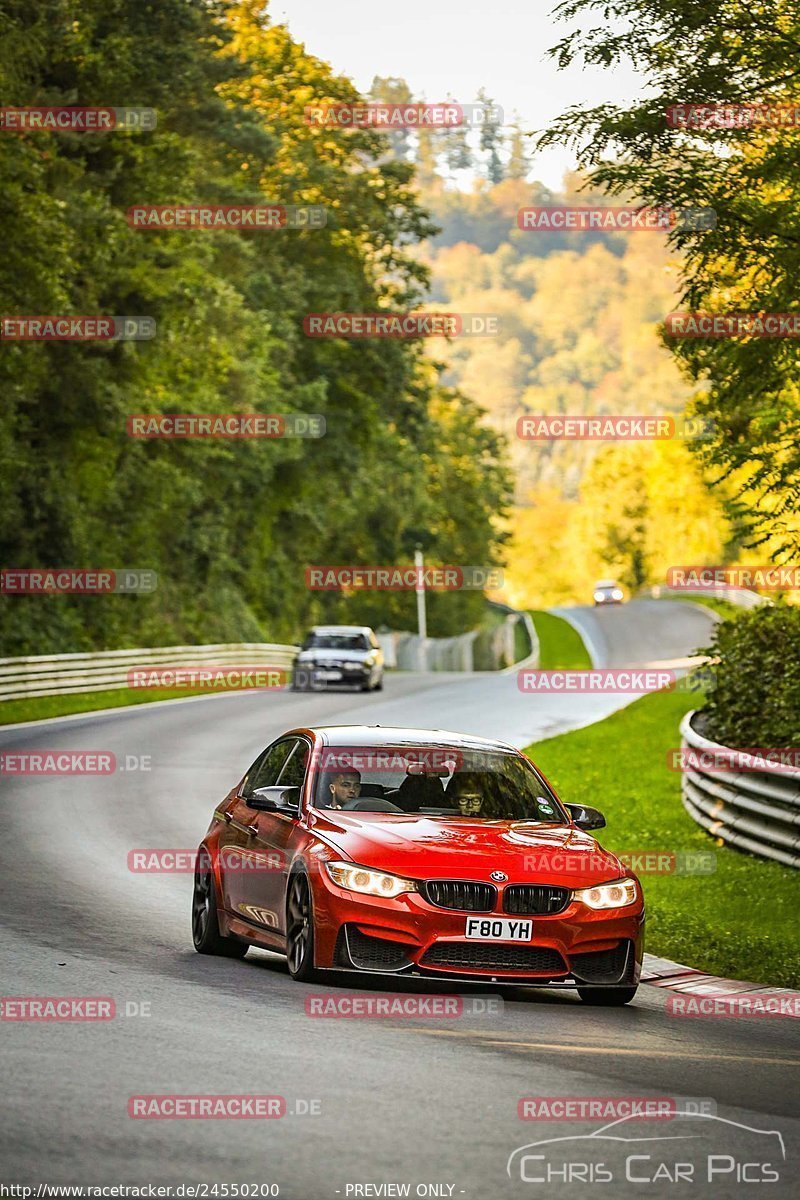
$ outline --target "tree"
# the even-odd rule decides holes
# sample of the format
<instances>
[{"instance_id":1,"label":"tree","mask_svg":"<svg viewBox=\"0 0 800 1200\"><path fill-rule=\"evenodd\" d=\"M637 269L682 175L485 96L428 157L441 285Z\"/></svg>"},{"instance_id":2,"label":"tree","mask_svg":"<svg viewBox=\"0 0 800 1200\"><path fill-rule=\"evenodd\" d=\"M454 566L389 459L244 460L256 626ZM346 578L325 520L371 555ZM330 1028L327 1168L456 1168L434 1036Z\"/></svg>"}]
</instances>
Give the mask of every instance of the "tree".
<instances>
[{"instance_id":1,"label":"tree","mask_svg":"<svg viewBox=\"0 0 800 1200\"><path fill-rule=\"evenodd\" d=\"M441 381L418 342L307 338L302 319L309 312L416 308L426 295L428 272L414 250L436 228L418 202L411 163L392 161L385 134L371 129L332 130L304 122L306 104L361 101L358 91L266 18L261 0L220 7L177 0L142 9L116 0L46 0L36 7L12 2L3 8L0 83L17 104L149 104L159 110L158 129L149 133L77 134L28 133L0 138L0 159L10 182L3 199L10 254L0 265L0 312L141 314L155 317L158 335L149 343L4 342L0 365L4 404L0 417L0 556L6 566L147 567L157 571L160 585L151 596L0 597L0 648L8 654L186 642L294 639L312 619L379 619L406 626L413 620L414 594L343 595L308 591L303 570L308 563L402 563L409 529L426 525L435 535L430 561L494 563L503 549L497 522L507 489L502 440L482 427L482 413ZM133 203L262 203L268 200L327 208L327 226L270 233L143 232L129 228L124 213ZM323 413L327 435L315 441L134 441L125 433L128 413ZM481 597L441 597L436 618L440 632L460 632L480 615Z\"/></svg>"},{"instance_id":2,"label":"tree","mask_svg":"<svg viewBox=\"0 0 800 1200\"><path fill-rule=\"evenodd\" d=\"M532 156L526 141L526 136L521 129L519 116L515 112L515 119L512 125L507 172L509 178L515 180L525 180L532 167Z\"/></svg>"},{"instance_id":3,"label":"tree","mask_svg":"<svg viewBox=\"0 0 800 1200\"><path fill-rule=\"evenodd\" d=\"M467 134L467 126L463 124L448 128L445 134L444 159L448 168L451 173L473 170L474 160Z\"/></svg>"},{"instance_id":4,"label":"tree","mask_svg":"<svg viewBox=\"0 0 800 1200\"><path fill-rule=\"evenodd\" d=\"M480 129L479 141L480 149L486 155L485 168L486 176L490 183L497 184L501 182L505 176L505 170L501 155L504 140L501 122L498 118L498 113L495 107L495 102L486 95L485 89L481 88L478 93L477 100L484 108Z\"/></svg>"},{"instance_id":5,"label":"tree","mask_svg":"<svg viewBox=\"0 0 800 1200\"><path fill-rule=\"evenodd\" d=\"M540 148L559 141L573 144L592 185L648 205L714 209L717 227L703 232L676 228L670 240L682 253L682 307L719 313L795 311L800 263L800 179L797 168L797 130L791 125L710 124L699 128L669 128L666 111L677 105L769 103L794 107L800 28L795 0L766 0L756 5L734 0L710 13L692 0L569 0L556 10L561 18L582 24L551 50L561 68L575 64L612 67L629 58L648 88L640 102L622 109L610 105L569 109L538 141ZM696 408L709 422L712 436L695 447L718 481L728 480L736 489L752 545L768 545L777 560L790 560L800 547L800 390L796 341L753 337L715 340L667 339L676 357L698 388ZM590 23L597 12L603 24Z\"/></svg>"},{"instance_id":6,"label":"tree","mask_svg":"<svg viewBox=\"0 0 800 1200\"><path fill-rule=\"evenodd\" d=\"M374 101L395 105L404 105L413 103L413 96L407 81L400 77L386 77L374 76L369 92L369 98ZM405 161L409 158L411 147L410 130L399 125L386 131L394 158Z\"/></svg>"}]
</instances>

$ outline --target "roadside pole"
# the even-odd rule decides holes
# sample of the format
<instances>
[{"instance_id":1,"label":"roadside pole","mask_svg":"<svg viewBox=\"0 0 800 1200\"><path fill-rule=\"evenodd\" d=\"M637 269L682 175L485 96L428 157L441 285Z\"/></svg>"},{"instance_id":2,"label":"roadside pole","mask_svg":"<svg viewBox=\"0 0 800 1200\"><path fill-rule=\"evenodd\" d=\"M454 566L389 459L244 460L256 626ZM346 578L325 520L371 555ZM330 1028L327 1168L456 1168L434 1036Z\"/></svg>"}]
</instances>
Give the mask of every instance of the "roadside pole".
<instances>
[{"instance_id":1,"label":"roadside pole","mask_svg":"<svg viewBox=\"0 0 800 1200\"><path fill-rule=\"evenodd\" d=\"M413 556L417 575L415 587L416 595L418 626L418 631L420 638L427 638L426 605L425 589L423 576L424 560L421 546L418 545Z\"/></svg>"}]
</instances>

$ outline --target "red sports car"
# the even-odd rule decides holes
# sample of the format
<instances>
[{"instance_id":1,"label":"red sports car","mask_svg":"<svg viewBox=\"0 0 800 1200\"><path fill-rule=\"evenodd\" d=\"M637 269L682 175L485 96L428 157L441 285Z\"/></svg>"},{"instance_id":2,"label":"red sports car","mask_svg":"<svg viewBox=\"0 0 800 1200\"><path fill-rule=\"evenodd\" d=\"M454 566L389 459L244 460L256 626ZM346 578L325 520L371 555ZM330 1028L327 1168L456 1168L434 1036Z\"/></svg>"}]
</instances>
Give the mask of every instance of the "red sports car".
<instances>
[{"instance_id":1,"label":"red sports car","mask_svg":"<svg viewBox=\"0 0 800 1200\"><path fill-rule=\"evenodd\" d=\"M639 880L587 832L606 824L599 811L579 804L564 805L528 757L504 743L440 731L350 726L292 730L267 747L217 809L198 853L193 900L193 941L198 952L243 958L250 945L285 953L292 977L307 981L323 970L435 977L510 985L576 987L583 1001L604 1005L630 1002L638 984L643 950L644 906Z\"/></svg>"}]
</instances>

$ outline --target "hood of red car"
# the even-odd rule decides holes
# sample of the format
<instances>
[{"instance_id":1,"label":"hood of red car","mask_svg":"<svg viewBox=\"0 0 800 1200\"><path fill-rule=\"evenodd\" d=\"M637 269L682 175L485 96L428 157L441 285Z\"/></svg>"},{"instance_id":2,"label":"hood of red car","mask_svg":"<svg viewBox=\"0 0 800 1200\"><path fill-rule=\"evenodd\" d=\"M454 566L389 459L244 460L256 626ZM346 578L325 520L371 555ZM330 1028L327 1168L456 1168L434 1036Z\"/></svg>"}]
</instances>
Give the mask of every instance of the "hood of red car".
<instances>
[{"instance_id":1,"label":"hood of red car","mask_svg":"<svg viewBox=\"0 0 800 1200\"><path fill-rule=\"evenodd\" d=\"M364 814L328 811L314 814L312 829L345 858L371 868L418 879L469 879L489 882L492 872L502 871L511 883L538 883L574 887L586 886L616 878L628 873L615 856L601 847L592 836L573 827L548 825L536 822L438 819L412 815Z\"/></svg>"}]
</instances>

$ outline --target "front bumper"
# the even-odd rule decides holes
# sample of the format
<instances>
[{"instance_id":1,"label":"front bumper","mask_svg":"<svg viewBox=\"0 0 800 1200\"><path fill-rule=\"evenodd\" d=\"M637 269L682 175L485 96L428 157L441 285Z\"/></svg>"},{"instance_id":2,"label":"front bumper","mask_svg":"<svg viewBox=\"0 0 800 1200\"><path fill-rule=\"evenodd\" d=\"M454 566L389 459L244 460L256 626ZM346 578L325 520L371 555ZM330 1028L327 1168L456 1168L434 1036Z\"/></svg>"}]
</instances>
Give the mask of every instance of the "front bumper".
<instances>
[{"instance_id":1,"label":"front bumper","mask_svg":"<svg viewBox=\"0 0 800 1200\"><path fill-rule=\"evenodd\" d=\"M315 890L316 959L318 967L388 974L408 974L476 981L526 984L563 983L610 984L638 982L644 946L644 907L642 899L622 910L593 910L573 899L561 914L524 914L534 922L531 942L479 941L465 938L466 919L476 913L435 907L417 893L406 893L394 899L365 896L343 890L318 878L318 896ZM479 915L504 917L501 891L494 912Z\"/></svg>"},{"instance_id":2,"label":"front bumper","mask_svg":"<svg viewBox=\"0 0 800 1200\"><path fill-rule=\"evenodd\" d=\"M355 663L340 664L335 667L319 666L296 665L294 671L294 680L295 686L304 687L332 687L362 684L371 677L372 668L367 664Z\"/></svg>"}]
</instances>

